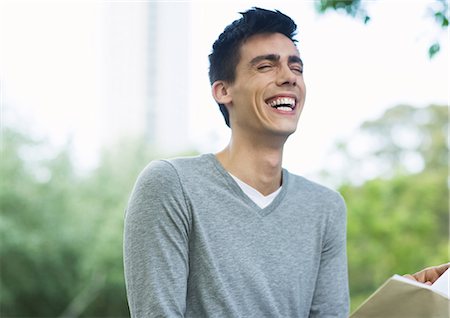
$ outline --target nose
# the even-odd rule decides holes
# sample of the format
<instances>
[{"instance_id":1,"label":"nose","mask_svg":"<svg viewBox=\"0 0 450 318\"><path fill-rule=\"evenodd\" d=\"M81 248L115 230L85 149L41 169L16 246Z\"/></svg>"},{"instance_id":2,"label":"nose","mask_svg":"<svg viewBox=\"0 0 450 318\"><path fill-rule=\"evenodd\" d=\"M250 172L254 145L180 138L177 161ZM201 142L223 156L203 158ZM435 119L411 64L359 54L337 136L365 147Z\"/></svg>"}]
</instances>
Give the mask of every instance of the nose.
<instances>
[{"instance_id":1,"label":"nose","mask_svg":"<svg viewBox=\"0 0 450 318\"><path fill-rule=\"evenodd\" d=\"M288 65L281 65L279 71L277 75L277 84L280 86L284 86L288 85L291 86L295 86L297 83L297 77L296 75L291 69Z\"/></svg>"}]
</instances>

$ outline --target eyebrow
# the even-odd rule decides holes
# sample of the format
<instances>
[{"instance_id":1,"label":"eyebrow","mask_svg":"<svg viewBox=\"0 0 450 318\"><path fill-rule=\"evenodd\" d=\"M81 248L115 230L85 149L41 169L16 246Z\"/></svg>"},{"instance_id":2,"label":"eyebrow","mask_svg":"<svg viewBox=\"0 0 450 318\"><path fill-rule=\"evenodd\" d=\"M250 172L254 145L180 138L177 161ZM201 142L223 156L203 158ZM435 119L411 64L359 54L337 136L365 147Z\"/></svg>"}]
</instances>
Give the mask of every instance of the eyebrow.
<instances>
[{"instance_id":1,"label":"eyebrow","mask_svg":"<svg viewBox=\"0 0 450 318\"><path fill-rule=\"evenodd\" d=\"M297 56L289 56L288 61L288 63L298 63L302 65L300 66L303 66L303 62L301 58Z\"/></svg>"},{"instance_id":2,"label":"eyebrow","mask_svg":"<svg viewBox=\"0 0 450 318\"><path fill-rule=\"evenodd\" d=\"M250 61L250 65L254 66L256 64L264 60L266 60L276 62L280 60L280 55L276 54L266 54L268 55L263 55L257 56ZM303 62L300 57L299 57L295 55L292 55L288 57L288 63L298 63L302 65L303 67Z\"/></svg>"}]
</instances>

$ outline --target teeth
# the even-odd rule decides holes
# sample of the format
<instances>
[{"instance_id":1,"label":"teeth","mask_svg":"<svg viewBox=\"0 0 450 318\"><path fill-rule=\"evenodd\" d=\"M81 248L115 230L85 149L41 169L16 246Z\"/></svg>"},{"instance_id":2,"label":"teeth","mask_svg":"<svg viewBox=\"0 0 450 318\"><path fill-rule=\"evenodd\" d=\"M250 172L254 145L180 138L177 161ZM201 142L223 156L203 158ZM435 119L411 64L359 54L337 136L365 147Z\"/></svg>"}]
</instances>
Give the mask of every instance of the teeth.
<instances>
[{"instance_id":1,"label":"teeth","mask_svg":"<svg viewBox=\"0 0 450 318\"><path fill-rule=\"evenodd\" d=\"M281 97L283 98L278 98L273 100L268 103L269 106L274 107L281 105L290 105L290 107L294 107L295 103L295 99L294 98L286 97ZM287 108L285 107L284 107L282 108Z\"/></svg>"},{"instance_id":2,"label":"teeth","mask_svg":"<svg viewBox=\"0 0 450 318\"><path fill-rule=\"evenodd\" d=\"M294 110L290 107L284 106L280 107L277 107L278 110L287 111L289 111L290 112Z\"/></svg>"}]
</instances>

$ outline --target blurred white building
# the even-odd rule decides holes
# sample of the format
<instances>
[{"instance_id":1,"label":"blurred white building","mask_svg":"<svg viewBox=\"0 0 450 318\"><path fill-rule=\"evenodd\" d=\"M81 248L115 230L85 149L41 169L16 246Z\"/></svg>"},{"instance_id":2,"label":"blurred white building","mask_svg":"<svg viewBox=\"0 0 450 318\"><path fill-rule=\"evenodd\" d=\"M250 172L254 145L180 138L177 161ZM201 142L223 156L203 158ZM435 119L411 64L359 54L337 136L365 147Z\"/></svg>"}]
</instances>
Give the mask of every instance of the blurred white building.
<instances>
[{"instance_id":1,"label":"blurred white building","mask_svg":"<svg viewBox=\"0 0 450 318\"><path fill-rule=\"evenodd\" d=\"M149 2L102 2L100 10L102 14L99 29L102 34L99 38L103 39L102 51L99 57L101 68L101 78L103 114L101 137L103 144L109 144L124 136L132 137L143 135L155 149L170 153L176 153L190 148L188 131L189 69L188 61L190 51L188 34L190 26L190 2Z\"/></svg>"}]
</instances>

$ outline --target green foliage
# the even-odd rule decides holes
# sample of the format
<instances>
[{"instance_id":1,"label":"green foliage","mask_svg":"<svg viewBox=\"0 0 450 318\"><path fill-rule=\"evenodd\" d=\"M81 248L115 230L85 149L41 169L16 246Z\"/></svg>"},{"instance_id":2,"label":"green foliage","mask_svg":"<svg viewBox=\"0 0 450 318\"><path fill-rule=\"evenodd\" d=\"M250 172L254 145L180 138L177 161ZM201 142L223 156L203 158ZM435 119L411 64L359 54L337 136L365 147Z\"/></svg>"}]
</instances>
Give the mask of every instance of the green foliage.
<instances>
[{"instance_id":1,"label":"green foliage","mask_svg":"<svg viewBox=\"0 0 450 318\"><path fill-rule=\"evenodd\" d=\"M416 175L401 176L388 180L377 179L369 181L361 186L343 186L340 190L347 202L348 208L348 247L350 288L353 298L362 295L366 297L375 290L389 277L395 273L403 274L415 272L425 267L442 263L448 261L448 231L449 217L447 208L448 202L448 193L446 185L446 176L441 174L424 172ZM354 306L359 304L353 301Z\"/></svg>"},{"instance_id":2,"label":"green foliage","mask_svg":"<svg viewBox=\"0 0 450 318\"><path fill-rule=\"evenodd\" d=\"M397 175L416 173L422 170L435 171L446 174L448 170L448 154L447 139L449 127L449 120L448 107L443 105L432 105L422 108L418 108L407 105L399 105L389 109L378 119L363 123L357 133L338 143L335 161L343 163L339 171L333 171L334 176L340 174L341 182L357 183L368 177L364 174L369 170L373 170L369 177L379 177L390 178Z\"/></svg>"},{"instance_id":3,"label":"green foliage","mask_svg":"<svg viewBox=\"0 0 450 318\"><path fill-rule=\"evenodd\" d=\"M365 8L364 1L358 0L321 0L315 2L316 10L320 13L333 10L339 12L343 12L348 15L361 19L366 25L371 19ZM434 0L427 9L427 14L433 18L439 28L445 29L448 28L449 22L449 15L448 0ZM429 46L428 52L429 58L433 58L440 50L440 44L436 42Z\"/></svg>"},{"instance_id":4,"label":"green foliage","mask_svg":"<svg viewBox=\"0 0 450 318\"><path fill-rule=\"evenodd\" d=\"M436 0L437 4L436 8L432 11L434 13L434 17L437 24L439 25L443 28L447 28L449 24L449 13L448 0Z\"/></svg>"},{"instance_id":5,"label":"green foliage","mask_svg":"<svg viewBox=\"0 0 450 318\"><path fill-rule=\"evenodd\" d=\"M440 44L436 42L437 43L435 43L429 47L428 54L430 58L433 58L440 50Z\"/></svg>"},{"instance_id":6,"label":"green foliage","mask_svg":"<svg viewBox=\"0 0 450 318\"><path fill-rule=\"evenodd\" d=\"M38 314L45 316L52 316L54 312L62 310L65 305L63 299L71 295L72 282L75 286L76 268L66 265L76 262L77 255L75 246L71 243L75 233L67 231L64 225L70 222L73 217L70 212L72 200L70 193L76 188L67 154L64 150L56 159L40 166L43 172L50 168L52 172L51 182L42 182L35 171L30 170L23 158L25 153L37 146L36 142L17 132L4 128L2 144L2 176L0 186L0 205L2 217L0 224L2 266L1 303L2 314L13 316L26 316Z\"/></svg>"},{"instance_id":7,"label":"green foliage","mask_svg":"<svg viewBox=\"0 0 450 318\"><path fill-rule=\"evenodd\" d=\"M332 10L343 12L353 17L357 17L362 18L363 22L366 23L371 19L367 14L366 11L362 5L360 0L321 0L315 2L316 10L321 13Z\"/></svg>"},{"instance_id":8,"label":"green foliage","mask_svg":"<svg viewBox=\"0 0 450 318\"><path fill-rule=\"evenodd\" d=\"M339 190L346 199L348 210L348 248L350 287L353 309L380 286L384 281L395 273L403 274L412 273L429 266L449 262L449 213L448 209L449 195L447 182L448 166L447 138L448 134L448 107L433 105L426 108L416 108L409 106L401 105L388 110L379 119L365 123L360 127L361 134L370 134L376 141L370 151L363 156L365 161L377 160L390 169L389 177L377 177L358 185L350 183L341 186ZM412 152L423 159L424 165L420 171L413 173L402 167L402 161L405 153ZM355 160L347 154L346 159L356 172L360 168L361 160ZM400 132L400 128L408 133L403 135L420 141L412 143L408 138L396 138L395 134ZM340 148L344 153L347 148Z\"/></svg>"},{"instance_id":9,"label":"green foliage","mask_svg":"<svg viewBox=\"0 0 450 318\"><path fill-rule=\"evenodd\" d=\"M122 236L124 211L134 182L140 170L156 155L143 140L125 140L103 153L98 168L84 175L78 174L72 163L69 146L63 149L51 159L38 160L36 154L45 152L45 144L34 141L17 131L4 127L2 133L2 158L0 186L0 207L1 211L0 228L1 247L0 254L1 261L0 308L2 317L55 317L59 316L102 317L129 317L126 300L122 260Z\"/></svg>"},{"instance_id":10,"label":"green foliage","mask_svg":"<svg viewBox=\"0 0 450 318\"><path fill-rule=\"evenodd\" d=\"M448 166L448 161L447 140L449 125L448 106L442 105L431 105L425 108L417 108L406 105L400 105L387 110L378 120L365 122L361 127L361 133L372 136L377 142L370 155L379 157L384 159L384 164L395 168L396 171L400 171L407 153L414 153L420 157L426 170L429 171L433 170L446 171Z\"/></svg>"}]
</instances>

